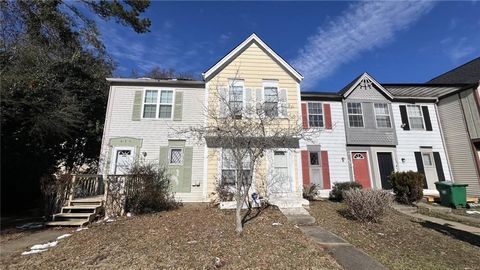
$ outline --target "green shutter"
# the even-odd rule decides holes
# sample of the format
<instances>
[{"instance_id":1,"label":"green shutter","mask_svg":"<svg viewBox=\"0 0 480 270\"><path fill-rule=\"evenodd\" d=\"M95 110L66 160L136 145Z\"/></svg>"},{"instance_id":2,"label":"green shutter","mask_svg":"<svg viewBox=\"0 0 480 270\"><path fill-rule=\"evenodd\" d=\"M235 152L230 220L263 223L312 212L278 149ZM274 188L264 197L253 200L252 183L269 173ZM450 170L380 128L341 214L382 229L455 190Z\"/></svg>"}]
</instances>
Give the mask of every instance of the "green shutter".
<instances>
[{"instance_id":1,"label":"green shutter","mask_svg":"<svg viewBox=\"0 0 480 270\"><path fill-rule=\"evenodd\" d=\"M135 95L134 99L132 115L132 121L140 121L141 115L142 96L142 91L135 91Z\"/></svg>"},{"instance_id":2,"label":"green shutter","mask_svg":"<svg viewBox=\"0 0 480 270\"><path fill-rule=\"evenodd\" d=\"M185 147L184 150L183 171L183 177L182 181L180 181L179 189L183 191L178 191L181 192L191 192L192 178L192 171L193 151L193 147Z\"/></svg>"},{"instance_id":3,"label":"green shutter","mask_svg":"<svg viewBox=\"0 0 480 270\"><path fill-rule=\"evenodd\" d=\"M159 160L160 166L163 166L168 167L168 153L169 147L167 146L161 146L160 149L159 156Z\"/></svg>"},{"instance_id":4,"label":"green shutter","mask_svg":"<svg viewBox=\"0 0 480 270\"><path fill-rule=\"evenodd\" d=\"M176 121L180 121L182 120L183 100L183 92L180 92L176 91L175 94L175 103L174 112L174 116L173 120Z\"/></svg>"}]
</instances>

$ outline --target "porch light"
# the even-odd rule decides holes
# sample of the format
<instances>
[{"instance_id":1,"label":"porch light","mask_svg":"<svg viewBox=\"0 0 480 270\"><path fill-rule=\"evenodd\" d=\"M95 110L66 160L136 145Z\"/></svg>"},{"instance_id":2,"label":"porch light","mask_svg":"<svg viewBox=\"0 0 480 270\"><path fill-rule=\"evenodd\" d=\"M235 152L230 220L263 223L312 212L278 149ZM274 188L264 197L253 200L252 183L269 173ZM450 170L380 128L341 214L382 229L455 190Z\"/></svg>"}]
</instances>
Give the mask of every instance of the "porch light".
<instances>
[{"instance_id":1,"label":"porch light","mask_svg":"<svg viewBox=\"0 0 480 270\"><path fill-rule=\"evenodd\" d=\"M142 152L143 157L146 157L147 156L147 152Z\"/></svg>"},{"instance_id":2,"label":"porch light","mask_svg":"<svg viewBox=\"0 0 480 270\"><path fill-rule=\"evenodd\" d=\"M405 158L401 158L402 163L405 163L406 161L406 159Z\"/></svg>"}]
</instances>

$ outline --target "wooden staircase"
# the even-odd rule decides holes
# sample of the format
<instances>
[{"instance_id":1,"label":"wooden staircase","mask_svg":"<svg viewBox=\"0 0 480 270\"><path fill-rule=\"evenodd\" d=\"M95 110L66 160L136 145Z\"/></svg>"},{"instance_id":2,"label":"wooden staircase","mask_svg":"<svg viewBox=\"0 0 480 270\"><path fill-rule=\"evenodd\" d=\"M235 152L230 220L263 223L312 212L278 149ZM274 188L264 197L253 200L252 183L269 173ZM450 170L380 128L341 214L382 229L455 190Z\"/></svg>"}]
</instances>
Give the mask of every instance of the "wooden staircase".
<instances>
[{"instance_id":1,"label":"wooden staircase","mask_svg":"<svg viewBox=\"0 0 480 270\"><path fill-rule=\"evenodd\" d=\"M69 200L68 204L62 208L60 213L53 215L53 221L46 223L47 226L83 226L88 224L96 219L99 215L103 214L104 210L104 205L103 196L91 196L93 197L80 198Z\"/></svg>"}]
</instances>

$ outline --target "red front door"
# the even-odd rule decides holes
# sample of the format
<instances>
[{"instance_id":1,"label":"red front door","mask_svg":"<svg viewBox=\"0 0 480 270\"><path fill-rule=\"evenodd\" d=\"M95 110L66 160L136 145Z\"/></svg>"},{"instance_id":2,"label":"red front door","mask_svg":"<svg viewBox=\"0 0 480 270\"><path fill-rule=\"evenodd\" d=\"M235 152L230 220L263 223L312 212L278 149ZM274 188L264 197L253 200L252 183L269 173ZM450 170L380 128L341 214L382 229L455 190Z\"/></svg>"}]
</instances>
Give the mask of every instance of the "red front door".
<instances>
[{"instance_id":1,"label":"red front door","mask_svg":"<svg viewBox=\"0 0 480 270\"><path fill-rule=\"evenodd\" d=\"M354 176L354 180L359 183L364 187L362 188L371 188L370 179L368 160L367 153L365 152L351 152L353 168Z\"/></svg>"}]
</instances>

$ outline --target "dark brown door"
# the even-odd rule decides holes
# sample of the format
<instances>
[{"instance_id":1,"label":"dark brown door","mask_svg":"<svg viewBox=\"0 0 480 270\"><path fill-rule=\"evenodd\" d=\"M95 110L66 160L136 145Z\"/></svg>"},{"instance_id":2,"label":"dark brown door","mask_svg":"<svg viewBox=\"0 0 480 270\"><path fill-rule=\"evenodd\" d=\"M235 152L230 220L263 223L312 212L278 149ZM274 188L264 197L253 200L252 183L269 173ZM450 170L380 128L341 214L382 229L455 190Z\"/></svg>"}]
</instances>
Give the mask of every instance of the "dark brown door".
<instances>
[{"instance_id":1,"label":"dark brown door","mask_svg":"<svg viewBox=\"0 0 480 270\"><path fill-rule=\"evenodd\" d=\"M393 163L392 154L391 152L377 152L378 163L380 174L381 180L381 184L383 189L390 189L393 187L388 179L388 176L394 171L394 167Z\"/></svg>"}]
</instances>

